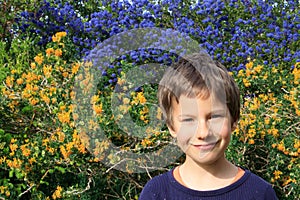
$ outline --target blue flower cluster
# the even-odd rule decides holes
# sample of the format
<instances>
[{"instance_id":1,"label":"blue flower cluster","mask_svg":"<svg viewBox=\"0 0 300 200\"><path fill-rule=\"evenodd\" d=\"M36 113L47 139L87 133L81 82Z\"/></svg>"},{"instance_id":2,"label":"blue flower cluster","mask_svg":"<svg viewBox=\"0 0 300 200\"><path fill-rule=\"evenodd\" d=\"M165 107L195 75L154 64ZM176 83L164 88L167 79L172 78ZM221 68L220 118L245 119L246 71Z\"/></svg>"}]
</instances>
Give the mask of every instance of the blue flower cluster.
<instances>
[{"instance_id":1,"label":"blue flower cluster","mask_svg":"<svg viewBox=\"0 0 300 200\"><path fill-rule=\"evenodd\" d=\"M300 62L300 4L298 0L272 0L268 1L260 0L255 1L243 0L231 0L227 1L217 0L203 0L193 4L183 0L168 0L154 1L146 0L102 1L102 5L97 8L87 16L83 16L71 3L63 3L58 0L53 5L45 0L35 13L23 12L19 18L20 28L24 33L33 32L41 37L40 44L46 43L56 31L67 31L73 42L83 55L89 53L96 45L117 34L131 29L148 27L169 28L187 34L196 41L213 57L232 69L237 70L243 68L248 59L257 59L267 64L277 65L281 63ZM134 51L130 53L132 61L138 61L142 58L146 59L150 54L144 51ZM158 59L161 61L166 59L167 55L163 54L164 58Z\"/></svg>"}]
</instances>

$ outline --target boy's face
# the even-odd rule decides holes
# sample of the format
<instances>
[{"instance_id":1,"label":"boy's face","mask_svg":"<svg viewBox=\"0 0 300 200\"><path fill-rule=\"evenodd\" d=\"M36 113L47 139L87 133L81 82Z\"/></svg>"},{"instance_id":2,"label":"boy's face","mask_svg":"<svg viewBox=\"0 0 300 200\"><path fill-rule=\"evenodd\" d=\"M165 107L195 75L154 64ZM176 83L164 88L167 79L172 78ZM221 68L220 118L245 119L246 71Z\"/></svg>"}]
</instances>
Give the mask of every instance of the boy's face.
<instances>
[{"instance_id":1,"label":"boy's face","mask_svg":"<svg viewBox=\"0 0 300 200\"><path fill-rule=\"evenodd\" d=\"M212 95L206 99L195 97L197 98L189 98L183 95L179 99L179 104L174 100L172 103L173 114L172 112L173 128L169 128L171 135L177 138L178 146L185 152L186 156L198 163L206 164L210 164L216 161L223 156L226 149L230 142L231 133L233 129L230 114L226 105L211 97Z\"/></svg>"}]
</instances>

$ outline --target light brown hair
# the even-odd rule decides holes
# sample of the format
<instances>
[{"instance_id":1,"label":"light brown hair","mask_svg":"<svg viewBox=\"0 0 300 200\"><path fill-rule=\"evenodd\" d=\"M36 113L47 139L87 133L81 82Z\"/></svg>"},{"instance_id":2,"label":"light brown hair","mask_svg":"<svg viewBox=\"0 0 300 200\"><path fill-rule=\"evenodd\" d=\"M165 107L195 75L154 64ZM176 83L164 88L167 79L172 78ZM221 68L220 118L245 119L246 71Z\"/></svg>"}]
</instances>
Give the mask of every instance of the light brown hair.
<instances>
[{"instance_id":1,"label":"light brown hair","mask_svg":"<svg viewBox=\"0 0 300 200\"><path fill-rule=\"evenodd\" d=\"M178 103L181 95L184 95L188 97L198 97L206 99L212 94L227 105L232 119L232 123L237 122L240 116L240 95L238 86L225 67L220 63L212 60L212 59L207 53L201 52L202 53L193 54L188 56L180 57L178 61L168 68L160 81L158 91L158 99L167 125L172 128L172 102L174 99Z\"/></svg>"}]
</instances>

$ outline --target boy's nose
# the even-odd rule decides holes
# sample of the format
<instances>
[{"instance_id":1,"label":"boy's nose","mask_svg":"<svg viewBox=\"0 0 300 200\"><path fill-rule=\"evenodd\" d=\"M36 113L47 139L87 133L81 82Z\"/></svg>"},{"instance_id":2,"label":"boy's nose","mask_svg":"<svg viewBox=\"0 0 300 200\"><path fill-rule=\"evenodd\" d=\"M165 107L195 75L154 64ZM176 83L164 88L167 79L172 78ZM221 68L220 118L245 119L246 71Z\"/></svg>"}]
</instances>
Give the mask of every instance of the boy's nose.
<instances>
[{"instance_id":1,"label":"boy's nose","mask_svg":"<svg viewBox=\"0 0 300 200\"><path fill-rule=\"evenodd\" d=\"M197 129L195 134L196 134L197 139L204 140L209 134L210 129L208 123L205 121L199 121Z\"/></svg>"}]
</instances>

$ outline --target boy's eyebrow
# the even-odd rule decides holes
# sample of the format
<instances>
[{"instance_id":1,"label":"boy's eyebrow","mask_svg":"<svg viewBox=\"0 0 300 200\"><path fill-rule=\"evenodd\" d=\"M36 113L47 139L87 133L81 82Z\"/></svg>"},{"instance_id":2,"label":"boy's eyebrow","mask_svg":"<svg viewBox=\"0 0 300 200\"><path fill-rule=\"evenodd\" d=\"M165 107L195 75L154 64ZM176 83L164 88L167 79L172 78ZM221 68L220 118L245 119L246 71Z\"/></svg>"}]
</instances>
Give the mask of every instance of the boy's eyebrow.
<instances>
[{"instance_id":1,"label":"boy's eyebrow","mask_svg":"<svg viewBox=\"0 0 300 200\"><path fill-rule=\"evenodd\" d=\"M178 117L194 117L196 115L188 114L181 114L183 115L178 115Z\"/></svg>"},{"instance_id":2,"label":"boy's eyebrow","mask_svg":"<svg viewBox=\"0 0 300 200\"><path fill-rule=\"evenodd\" d=\"M225 114L228 112L224 109L217 109L219 110L214 110L208 113L209 114L213 114L218 113ZM177 116L180 117L194 117L195 115L196 114L184 113Z\"/></svg>"}]
</instances>

